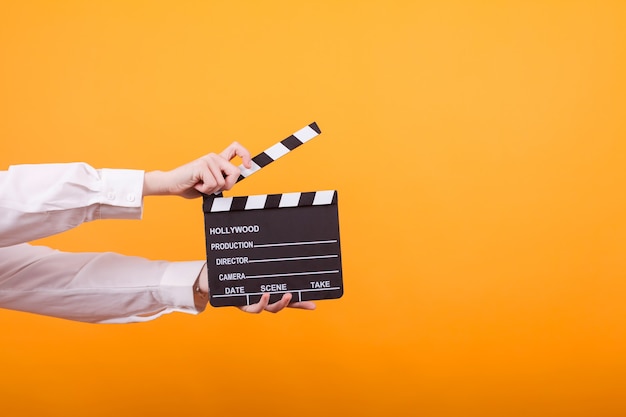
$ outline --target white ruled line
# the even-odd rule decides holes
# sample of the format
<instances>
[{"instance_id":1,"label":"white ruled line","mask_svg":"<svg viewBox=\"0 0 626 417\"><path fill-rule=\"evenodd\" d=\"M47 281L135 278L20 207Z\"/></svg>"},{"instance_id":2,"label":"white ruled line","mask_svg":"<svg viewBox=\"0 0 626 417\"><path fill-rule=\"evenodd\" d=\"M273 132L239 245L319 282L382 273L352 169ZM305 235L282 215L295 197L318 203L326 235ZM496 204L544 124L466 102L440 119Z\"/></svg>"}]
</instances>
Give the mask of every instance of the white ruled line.
<instances>
[{"instance_id":1,"label":"white ruled line","mask_svg":"<svg viewBox=\"0 0 626 417\"><path fill-rule=\"evenodd\" d=\"M266 293L273 294L281 294L299 292L325 291L339 290L342 287L329 287L331 288L315 289L307 289L288 291L263 292L252 293L240 294L221 294L211 295L215 298L236 297L240 297L246 294L247 298L247 302L249 303L249 295L261 295Z\"/></svg>"},{"instance_id":2,"label":"white ruled line","mask_svg":"<svg viewBox=\"0 0 626 417\"><path fill-rule=\"evenodd\" d=\"M308 275L313 275L328 274L339 273L339 270L331 270L327 271L316 271L308 272L288 273L274 274L260 275L256 275L250 276L246 275L246 279L264 278L277 277L295 276Z\"/></svg>"},{"instance_id":3,"label":"white ruled line","mask_svg":"<svg viewBox=\"0 0 626 417\"><path fill-rule=\"evenodd\" d=\"M285 246L307 245L318 244L322 244L335 243L338 241L336 240L321 240L319 241L311 241L289 242L280 243L262 244L256 244L255 243L254 248L270 247Z\"/></svg>"},{"instance_id":4,"label":"white ruled line","mask_svg":"<svg viewBox=\"0 0 626 417\"><path fill-rule=\"evenodd\" d=\"M334 255L330 255L308 256L296 257L274 258L260 259L252 260L248 260L248 263L255 263L272 262L285 261L298 260L319 259L336 258L339 256L335 254Z\"/></svg>"}]
</instances>

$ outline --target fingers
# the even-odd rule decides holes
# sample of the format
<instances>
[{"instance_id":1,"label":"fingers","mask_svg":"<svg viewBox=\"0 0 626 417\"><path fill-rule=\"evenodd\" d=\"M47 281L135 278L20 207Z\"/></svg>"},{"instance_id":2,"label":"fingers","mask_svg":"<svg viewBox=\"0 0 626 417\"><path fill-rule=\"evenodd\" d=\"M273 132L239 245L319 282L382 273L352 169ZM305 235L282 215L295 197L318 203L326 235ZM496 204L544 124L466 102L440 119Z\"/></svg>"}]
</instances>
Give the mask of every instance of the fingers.
<instances>
[{"instance_id":1,"label":"fingers","mask_svg":"<svg viewBox=\"0 0 626 417\"><path fill-rule=\"evenodd\" d=\"M210 193L214 193L223 189L226 183L223 173L223 161L219 157L212 153L207 160L207 166L205 171L201 173L202 177L202 182L205 186L205 193L210 187Z\"/></svg>"},{"instance_id":2,"label":"fingers","mask_svg":"<svg viewBox=\"0 0 626 417\"><path fill-rule=\"evenodd\" d=\"M309 301L297 302L291 303L292 295L291 293L285 293L278 302L269 304L270 294L265 292L258 303L250 305L239 307L240 310L249 313L258 314L265 310L272 313L277 313L281 311L286 307L307 310L314 310L316 307L316 303Z\"/></svg>"},{"instance_id":3,"label":"fingers","mask_svg":"<svg viewBox=\"0 0 626 417\"><path fill-rule=\"evenodd\" d=\"M233 142L232 144L228 146L225 150L220 153L221 156L228 161L232 160L236 156L241 157L244 167L251 168L251 157L249 151L244 147L237 142Z\"/></svg>"},{"instance_id":4,"label":"fingers","mask_svg":"<svg viewBox=\"0 0 626 417\"><path fill-rule=\"evenodd\" d=\"M226 165L222 167L222 171L224 175L224 184L222 190L230 190L235 184L239 178L240 174L240 169L229 162L226 162Z\"/></svg>"},{"instance_id":5,"label":"fingers","mask_svg":"<svg viewBox=\"0 0 626 417\"><path fill-rule=\"evenodd\" d=\"M255 304L244 306L238 307L243 311L249 313L257 314L262 312L267 306L269 302L270 297L270 293L267 293L263 294L259 302Z\"/></svg>"},{"instance_id":6,"label":"fingers","mask_svg":"<svg viewBox=\"0 0 626 417\"><path fill-rule=\"evenodd\" d=\"M264 309L272 313L277 313L284 309L288 305L292 298L292 297L291 293L287 293L282 296L280 300L272 304L269 305Z\"/></svg>"},{"instance_id":7,"label":"fingers","mask_svg":"<svg viewBox=\"0 0 626 417\"><path fill-rule=\"evenodd\" d=\"M198 191L207 194L215 193L220 191L229 190L234 186L240 175L240 169L230 162L236 155L242 159L244 167L251 168L251 159L249 151L237 142L234 142L218 155L216 154L209 154L200 159L205 165L202 170L198 175L201 180L194 188Z\"/></svg>"},{"instance_id":8,"label":"fingers","mask_svg":"<svg viewBox=\"0 0 626 417\"><path fill-rule=\"evenodd\" d=\"M143 195L176 195L186 198L196 198L204 194L212 194L232 188L240 177L240 169L229 161L236 156L242 158L244 166L250 169L252 165L249 151L236 142L234 142L219 154L211 153L169 171L157 171L147 172L144 176Z\"/></svg>"},{"instance_id":9,"label":"fingers","mask_svg":"<svg viewBox=\"0 0 626 417\"><path fill-rule=\"evenodd\" d=\"M293 308L307 310L315 310L317 305L313 302L309 301L305 301L303 302L297 302L291 303L287 306L290 308Z\"/></svg>"},{"instance_id":10,"label":"fingers","mask_svg":"<svg viewBox=\"0 0 626 417\"><path fill-rule=\"evenodd\" d=\"M238 180L240 173L240 169L232 164L221 155L213 154L209 154L197 160L199 161L198 171L193 175L199 178L194 188L201 193L210 194L221 191L231 189Z\"/></svg>"}]
</instances>

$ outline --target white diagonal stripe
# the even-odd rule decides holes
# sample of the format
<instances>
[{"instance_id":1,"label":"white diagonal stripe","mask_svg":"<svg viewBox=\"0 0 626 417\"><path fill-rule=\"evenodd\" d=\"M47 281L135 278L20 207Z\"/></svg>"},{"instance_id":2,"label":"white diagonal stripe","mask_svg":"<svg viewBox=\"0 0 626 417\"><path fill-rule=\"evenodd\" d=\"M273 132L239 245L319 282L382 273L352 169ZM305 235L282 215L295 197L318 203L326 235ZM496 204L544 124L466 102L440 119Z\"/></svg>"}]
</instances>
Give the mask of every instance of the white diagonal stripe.
<instances>
[{"instance_id":1,"label":"white diagonal stripe","mask_svg":"<svg viewBox=\"0 0 626 417\"><path fill-rule=\"evenodd\" d=\"M298 139L304 143L318 135L318 133L313 129L309 126L307 126L292 134Z\"/></svg>"},{"instance_id":2,"label":"white diagonal stripe","mask_svg":"<svg viewBox=\"0 0 626 417\"><path fill-rule=\"evenodd\" d=\"M281 195L281 199L279 205L280 208L285 207L296 207L298 204L300 197L301 193L286 193Z\"/></svg>"},{"instance_id":3,"label":"white diagonal stripe","mask_svg":"<svg viewBox=\"0 0 626 417\"><path fill-rule=\"evenodd\" d=\"M229 211L233 200L233 197L225 197L221 198L215 198L213 201L212 207L211 208L211 212L218 212Z\"/></svg>"},{"instance_id":4,"label":"white diagonal stripe","mask_svg":"<svg viewBox=\"0 0 626 417\"><path fill-rule=\"evenodd\" d=\"M289 149L279 142L273 146L264 151L266 152L265 153L270 156L273 160L275 160L288 153Z\"/></svg>"},{"instance_id":5,"label":"white diagonal stripe","mask_svg":"<svg viewBox=\"0 0 626 417\"><path fill-rule=\"evenodd\" d=\"M313 204L314 205L327 205L332 203L333 198L335 194L335 190L326 190L324 191L320 191L316 192L314 197Z\"/></svg>"},{"instance_id":6,"label":"white diagonal stripe","mask_svg":"<svg viewBox=\"0 0 626 417\"><path fill-rule=\"evenodd\" d=\"M254 195L248 197L246 202L245 209L246 210L259 209L263 209L267 198L267 195Z\"/></svg>"}]
</instances>

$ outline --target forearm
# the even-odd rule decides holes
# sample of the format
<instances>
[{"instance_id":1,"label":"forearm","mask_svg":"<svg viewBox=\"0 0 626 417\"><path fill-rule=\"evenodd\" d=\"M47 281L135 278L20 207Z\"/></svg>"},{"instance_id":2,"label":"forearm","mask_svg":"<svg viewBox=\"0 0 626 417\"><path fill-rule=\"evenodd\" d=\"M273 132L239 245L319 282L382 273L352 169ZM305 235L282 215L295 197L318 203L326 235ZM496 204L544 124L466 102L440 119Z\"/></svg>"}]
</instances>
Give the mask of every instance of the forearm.
<instances>
[{"instance_id":1,"label":"forearm","mask_svg":"<svg viewBox=\"0 0 626 417\"><path fill-rule=\"evenodd\" d=\"M205 264L201 261L185 262L152 261L136 257L131 257L110 253L64 253L47 248L23 244L0 249L0 307L86 322L122 322L145 321L173 311L180 311L194 314L205 307L194 300L193 286Z\"/></svg>"},{"instance_id":2,"label":"forearm","mask_svg":"<svg viewBox=\"0 0 626 417\"><path fill-rule=\"evenodd\" d=\"M142 188L144 180L144 171L132 170L117 170L107 169L97 170L84 163L60 164L20 165L13 166L7 171L0 171L0 247L22 243L61 232L85 222L97 219L140 219L142 214Z\"/></svg>"},{"instance_id":3,"label":"forearm","mask_svg":"<svg viewBox=\"0 0 626 417\"><path fill-rule=\"evenodd\" d=\"M172 193L168 190L168 186L166 181L167 177L167 173L160 171L149 171L144 174L143 186L142 190L144 196L167 195Z\"/></svg>"}]
</instances>

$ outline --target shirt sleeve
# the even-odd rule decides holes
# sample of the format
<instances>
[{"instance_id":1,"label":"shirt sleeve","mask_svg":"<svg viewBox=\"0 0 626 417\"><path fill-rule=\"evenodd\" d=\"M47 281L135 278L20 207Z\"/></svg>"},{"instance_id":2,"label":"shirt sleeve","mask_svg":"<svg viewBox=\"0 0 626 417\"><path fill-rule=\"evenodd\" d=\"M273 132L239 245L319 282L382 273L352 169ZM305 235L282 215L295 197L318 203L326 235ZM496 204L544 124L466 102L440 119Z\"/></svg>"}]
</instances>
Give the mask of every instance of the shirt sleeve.
<instances>
[{"instance_id":1,"label":"shirt sleeve","mask_svg":"<svg viewBox=\"0 0 626 417\"><path fill-rule=\"evenodd\" d=\"M96 169L85 163L68 163L64 164L12 165L8 171L0 171L0 247L8 246L26 242L65 231L85 222L98 219L140 219L142 214L142 196L144 171L119 169Z\"/></svg>"},{"instance_id":2,"label":"shirt sleeve","mask_svg":"<svg viewBox=\"0 0 626 417\"><path fill-rule=\"evenodd\" d=\"M123 323L147 321L174 311L196 314L192 287L204 265L203 261L178 262L156 261L110 253L65 253L45 247L20 244L12 246L0 248L0 307L78 321L97 323Z\"/></svg>"}]
</instances>

